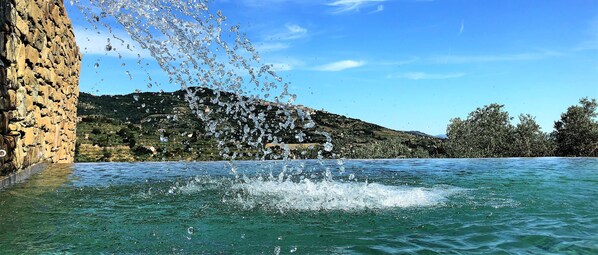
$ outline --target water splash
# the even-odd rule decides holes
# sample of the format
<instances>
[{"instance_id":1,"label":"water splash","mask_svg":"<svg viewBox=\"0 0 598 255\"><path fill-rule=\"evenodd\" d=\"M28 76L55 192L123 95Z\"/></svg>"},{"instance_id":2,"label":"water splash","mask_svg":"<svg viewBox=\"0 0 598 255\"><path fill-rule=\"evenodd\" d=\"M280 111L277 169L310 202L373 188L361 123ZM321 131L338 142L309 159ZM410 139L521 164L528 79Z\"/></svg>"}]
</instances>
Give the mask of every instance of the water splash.
<instances>
[{"instance_id":1,"label":"water splash","mask_svg":"<svg viewBox=\"0 0 598 255\"><path fill-rule=\"evenodd\" d=\"M440 188L430 188L390 186L374 183L331 181L326 180L316 181L305 179L298 182L288 181L283 182L273 181L266 181L257 179L246 183L233 185L233 189L242 190L247 196L239 198L235 201L247 208L253 208L257 206L277 209L281 211L295 210L304 211L338 210L349 211L369 209L379 209L434 206L444 201L455 190Z\"/></svg>"},{"instance_id":2,"label":"water splash","mask_svg":"<svg viewBox=\"0 0 598 255\"><path fill-rule=\"evenodd\" d=\"M249 177L245 176L241 179L197 177L183 185L172 187L169 192L174 194L199 195L204 192L224 191L227 195L222 199L226 203L233 204L246 210L259 209L271 210L283 212L290 211L352 211L418 207L427 207L439 205L446 201L449 197L464 190L460 188L447 186L427 188L423 187L399 186L344 180L331 180L316 178L302 178L296 181L295 176L288 175L287 178L278 176L258 176Z\"/></svg>"},{"instance_id":3,"label":"water splash","mask_svg":"<svg viewBox=\"0 0 598 255\"><path fill-rule=\"evenodd\" d=\"M240 155L255 155L255 159L287 159L291 153L287 143L303 143L306 137L304 132L296 128L313 129L315 124L309 111L292 105L297 96L289 92L289 83L285 82L273 69L271 65L263 64L257 51L241 30L241 25L227 25L227 17L219 10L212 10L210 0L175 1L151 0L74 0L70 3L77 7L85 17L95 28L104 27L112 34L112 39L107 37L106 52L117 52L121 58L120 50L136 53L125 40L113 34L113 26L117 23L121 25L131 38L147 51L169 78L170 84L177 85L186 91L186 99L192 112L204 122L205 132L218 140L218 149L222 158L234 160ZM318 153L320 159L324 154L331 155L333 148L330 137L322 132L326 139L323 150ZM142 56L137 53L140 69L145 70L141 62ZM275 149L267 144L277 145L281 150ZM131 71L126 70L127 76L132 79ZM273 102L266 101L274 95ZM120 42L123 47L114 47ZM208 103L218 107L208 107ZM152 76L147 72L150 82ZM203 102L206 97L210 102Z\"/></svg>"}]
</instances>

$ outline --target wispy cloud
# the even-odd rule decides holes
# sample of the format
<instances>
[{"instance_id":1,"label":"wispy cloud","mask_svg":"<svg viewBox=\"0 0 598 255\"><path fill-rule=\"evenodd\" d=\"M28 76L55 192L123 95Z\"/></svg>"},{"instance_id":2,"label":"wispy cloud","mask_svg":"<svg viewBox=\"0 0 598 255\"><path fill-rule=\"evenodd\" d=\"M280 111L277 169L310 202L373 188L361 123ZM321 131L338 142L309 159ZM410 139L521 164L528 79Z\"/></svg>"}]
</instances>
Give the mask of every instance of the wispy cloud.
<instances>
[{"instance_id":1,"label":"wispy cloud","mask_svg":"<svg viewBox=\"0 0 598 255\"><path fill-rule=\"evenodd\" d=\"M381 61L368 61L369 66L370 65L381 66L400 66L410 64L418 61L421 59L418 57L412 57L407 59L401 60Z\"/></svg>"},{"instance_id":2,"label":"wispy cloud","mask_svg":"<svg viewBox=\"0 0 598 255\"><path fill-rule=\"evenodd\" d=\"M271 59L269 60L271 61L266 64L271 65L272 69L277 72L290 71L295 69L300 68L305 66L305 63L301 60L296 58L292 58L286 57L287 58L279 59Z\"/></svg>"},{"instance_id":3,"label":"wispy cloud","mask_svg":"<svg viewBox=\"0 0 598 255\"><path fill-rule=\"evenodd\" d=\"M578 45L575 49L577 51L594 50L598 50L598 15L589 21L589 25L586 34L587 32L587 38Z\"/></svg>"},{"instance_id":4,"label":"wispy cloud","mask_svg":"<svg viewBox=\"0 0 598 255\"><path fill-rule=\"evenodd\" d=\"M258 50L258 52L263 53L278 51L287 49L291 46L288 43L276 42L272 43L260 43L254 46Z\"/></svg>"},{"instance_id":5,"label":"wispy cloud","mask_svg":"<svg viewBox=\"0 0 598 255\"><path fill-rule=\"evenodd\" d=\"M130 39L128 35L124 33L115 35L111 35L107 33L98 34L97 31L83 29L75 26L74 31L77 44L83 54L90 55L100 55L112 57L118 57L129 58L146 58L151 56L149 51L142 49L138 43ZM107 50L107 45L109 44L112 48L111 50ZM111 43L108 43L109 39Z\"/></svg>"},{"instance_id":6,"label":"wispy cloud","mask_svg":"<svg viewBox=\"0 0 598 255\"><path fill-rule=\"evenodd\" d=\"M462 77L466 75L465 73L436 73L416 72L409 72L405 73L391 75L387 75L386 78L390 79L394 79L401 78L399 79L420 80L428 80L449 79L458 78Z\"/></svg>"},{"instance_id":7,"label":"wispy cloud","mask_svg":"<svg viewBox=\"0 0 598 255\"><path fill-rule=\"evenodd\" d=\"M287 4L291 3L295 4L312 5L317 5L321 4L322 0L221 0L219 1L228 2L233 2L238 1L249 7L253 7L266 8L271 7L277 5Z\"/></svg>"},{"instance_id":8,"label":"wispy cloud","mask_svg":"<svg viewBox=\"0 0 598 255\"><path fill-rule=\"evenodd\" d=\"M377 6L376 10L374 10L368 13L371 14L376 13L384 11L384 7L385 9L384 5L381 4Z\"/></svg>"},{"instance_id":9,"label":"wispy cloud","mask_svg":"<svg viewBox=\"0 0 598 255\"><path fill-rule=\"evenodd\" d=\"M269 40L284 41L300 39L309 36L308 31L308 29L296 24L286 24L284 30L269 36L265 39Z\"/></svg>"},{"instance_id":10,"label":"wispy cloud","mask_svg":"<svg viewBox=\"0 0 598 255\"><path fill-rule=\"evenodd\" d=\"M465 27L464 19L463 21L462 19L460 28L459 33L458 35L462 35L464 31Z\"/></svg>"},{"instance_id":11,"label":"wispy cloud","mask_svg":"<svg viewBox=\"0 0 598 255\"><path fill-rule=\"evenodd\" d=\"M365 63L364 61L348 60L342 60L344 61L340 61L327 64L320 66L314 68L314 70L321 71L342 71L348 69L360 67L366 64Z\"/></svg>"},{"instance_id":12,"label":"wispy cloud","mask_svg":"<svg viewBox=\"0 0 598 255\"><path fill-rule=\"evenodd\" d=\"M335 0L331 2L326 5L331 6L335 8L336 9L332 12L338 14L342 13L358 11L362 8L369 7L377 4L382 2L386 2L388 0ZM385 8L381 5L378 5L377 9L375 9L381 11Z\"/></svg>"},{"instance_id":13,"label":"wispy cloud","mask_svg":"<svg viewBox=\"0 0 598 255\"><path fill-rule=\"evenodd\" d=\"M527 61L544 59L551 57L562 56L563 54L559 52L551 51L544 51L542 52L524 53L514 54L492 55L454 55L438 56L430 58L430 62L436 63L455 64L475 63L494 62L522 61Z\"/></svg>"},{"instance_id":14,"label":"wispy cloud","mask_svg":"<svg viewBox=\"0 0 598 255\"><path fill-rule=\"evenodd\" d=\"M288 63L268 63L268 65L271 65L273 71L279 72L290 71L294 69L294 67L292 64Z\"/></svg>"}]
</instances>

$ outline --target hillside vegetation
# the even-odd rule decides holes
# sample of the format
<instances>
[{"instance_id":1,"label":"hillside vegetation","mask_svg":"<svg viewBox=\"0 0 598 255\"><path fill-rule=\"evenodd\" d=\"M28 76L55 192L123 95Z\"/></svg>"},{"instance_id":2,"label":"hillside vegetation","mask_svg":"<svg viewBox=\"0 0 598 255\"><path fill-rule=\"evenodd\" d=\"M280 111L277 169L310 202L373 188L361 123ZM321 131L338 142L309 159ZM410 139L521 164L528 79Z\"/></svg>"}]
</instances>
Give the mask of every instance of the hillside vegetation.
<instances>
[{"instance_id":1,"label":"hillside vegetation","mask_svg":"<svg viewBox=\"0 0 598 255\"><path fill-rule=\"evenodd\" d=\"M218 141L205 133L203 122L191 112L182 90L170 93L137 93L125 95L103 96L96 96L86 93L80 93L78 108L79 121L77 129L76 161L81 162L112 161L161 161L184 160L225 160L218 150ZM359 120L335 114L303 107L305 111L311 112L312 118L316 125L314 129L301 130L307 135L301 144L296 143L290 134L281 134L285 143L290 143L292 158L315 158L326 139L315 132L324 131L329 133L333 141L333 153L346 158L392 158L415 157L444 157L443 140L418 132L406 132L393 130ZM268 116L273 116L278 107L268 102L260 102L255 105L256 111L264 112ZM214 96L214 91L201 88L202 107L218 107L210 101ZM247 150L239 159L255 159L256 151ZM234 95L222 93L219 97L234 101Z\"/></svg>"}]
</instances>

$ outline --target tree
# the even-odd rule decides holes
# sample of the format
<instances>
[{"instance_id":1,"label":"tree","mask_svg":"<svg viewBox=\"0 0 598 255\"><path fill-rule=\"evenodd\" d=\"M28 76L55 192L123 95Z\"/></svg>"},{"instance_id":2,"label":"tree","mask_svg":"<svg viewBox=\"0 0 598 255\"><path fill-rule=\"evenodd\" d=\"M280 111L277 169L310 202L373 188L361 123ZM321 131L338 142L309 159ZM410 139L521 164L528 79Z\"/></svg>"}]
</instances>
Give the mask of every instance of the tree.
<instances>
[{"instance_id":1,"label":"tree","mask_svg":"<svg viewBox=\"0 0 598 255\"><path fill-rule=\"evenodd\" d=\"M136 144L135 134L127 127L123 128L122 128L116 133L122 138L123 142L124 142L128 144L130 148L133 148Z\"/></svg>"},{"instance_id":2,"label":"tree","mask_svg":"<svg viewBox=\"0 0 598 255\"><path fill-rule=\"evenodd\" d=\"M467 120L462 120L458 118L452 119L447 128L447 134L448 138L447 145L447 151L450 157L502 157L511 156L512 152L511 147L513 139L513 127L510 123L511 118L507 112L503 110L504 105L495 104L492 104L479 108L469 114Z\"/></svg>"},{"instance_id":3,"label":"tree","mask_svg":"<svg viewBox=\"0 0 598 255\"><path fill-rule=\"evenodd\" d=\"M582 98L579 102L580 105L570 106L565 113L562 114L560 120L555 122L554 126L555 130L553 134L557 144L557 154L561 156L598 156L598 122L596 118L598 115L598 104L595 99Z\"/></svg>"},{"instance_id":4,"label":"tree","mask_svg":"<svg viewBox=\"0 0 598 255\"><path fill-rule=\"evenodd\" d=\"M548 135L541 131L540 127L536 122L534 117L528 114L521 114L519 117L519 124L515 127L514 134L514 143L512 149L512 155L522 157L539 157L553 155L554 149L553 143Z\"/></svg>"},{"instance_id":5,"label":"tree","mask_svg":"<svg viewBox=\"0 0 598 255\"><path fill-rule=\"evenodd\" d=\"M466 121L459 118L454 118L450 120L450 123L447 128L447 136L446 147L447 153L449 157L476 157L474 154L473 147L469 144L470 138L470 125L467 124Z\"/></svg>"}]
</instances>

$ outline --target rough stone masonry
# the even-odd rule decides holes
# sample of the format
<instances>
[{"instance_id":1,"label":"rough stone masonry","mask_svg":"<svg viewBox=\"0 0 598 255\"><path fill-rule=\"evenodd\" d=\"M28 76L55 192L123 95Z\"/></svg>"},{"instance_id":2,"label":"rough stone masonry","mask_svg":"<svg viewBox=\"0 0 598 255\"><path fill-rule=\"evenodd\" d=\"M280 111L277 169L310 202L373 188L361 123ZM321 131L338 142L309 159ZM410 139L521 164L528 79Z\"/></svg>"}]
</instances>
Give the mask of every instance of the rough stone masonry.
<instances>
[{"instance_id":1,"label":"rough stone masonry","mask_svg":"<svg viewBox=\"0 0 598 255\"><path fill-rule=\"evenodd\" d=\"M80 51L76 44L71 22L68 17L62 0L0 0L0 150L6 151L6 155L0 158L0 177L41 162L58 163L68 163L73 161L74 157L76 126L76 106L79 92L78 87L81 57Z\"/></svg>"}]
</instances>

